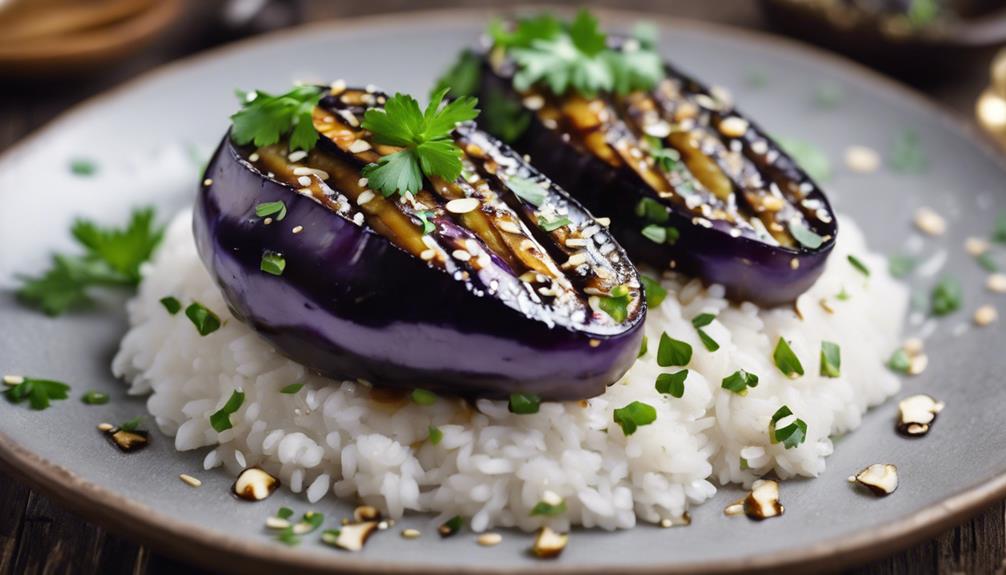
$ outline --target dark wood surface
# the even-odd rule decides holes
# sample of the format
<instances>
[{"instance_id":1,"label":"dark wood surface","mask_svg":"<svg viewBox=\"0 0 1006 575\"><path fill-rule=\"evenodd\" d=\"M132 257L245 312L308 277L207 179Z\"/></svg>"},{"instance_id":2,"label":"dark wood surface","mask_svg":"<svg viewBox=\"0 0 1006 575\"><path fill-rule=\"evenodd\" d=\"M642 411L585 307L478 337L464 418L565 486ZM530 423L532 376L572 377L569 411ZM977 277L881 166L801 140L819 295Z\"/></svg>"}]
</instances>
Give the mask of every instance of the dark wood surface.
<instances>
[{"instance_id":1,"label":"dark wood surface","mask_svg":"<svg viewBox=\"0 0 1006 575\"><path fill-rule=\"evenodd\" d=\"M128 534L113 534L68 512L41 495L0 473L0 575L83 573L96 575L206 573L199 569L179 563L150 550L129 539ZM72 105L157 65L219 41L221 34L202 34L193 39L189 26L114 69L72 80L19 82L0 92L0 152ZM1006 502L997 502L961 526L911 548L849 571L858 575L871 575L935 573L946 574L964 573L1005 575L1006 571ZM758 29L766 27L753 0L632 0L601 3L627 9L652 10L674 15ZM987 80L987 68L991 54L981 54L961 64L961 73L955 79L922 86L921 90L965 121L971 121L973 101ZM302 3L302 15L311 20L418 8L419 3L405 0L331 1L314 0ZM483 5L479 0L437 0L422 2L422 6Z\"/></svg>"}]
</instances>

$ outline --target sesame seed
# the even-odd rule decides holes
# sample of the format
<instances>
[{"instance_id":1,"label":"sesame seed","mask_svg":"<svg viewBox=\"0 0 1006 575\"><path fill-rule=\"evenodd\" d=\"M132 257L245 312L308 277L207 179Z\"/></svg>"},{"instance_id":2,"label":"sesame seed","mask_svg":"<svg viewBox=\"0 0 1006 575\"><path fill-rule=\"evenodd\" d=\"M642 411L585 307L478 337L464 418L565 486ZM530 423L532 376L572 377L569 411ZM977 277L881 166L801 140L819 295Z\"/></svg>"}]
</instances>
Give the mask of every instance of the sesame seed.
<instances>
[{"instance_id":1,"label":"sesame seed","mask_svg":"<svg viewBox=\"0 0 1006 575\"><path fill-rule=\"evenodd\" d=\"M855 145L847 148L845 152L845 162L847 167L854 172L863 173L870 173L875 171L880 167L881 159L878 153L874 150L868 147L859 145Z\"/></svg>"},{"instance_id":2,"label":"sesame seed","mask_svg":"<svg viewBox=\"0 0 1006 575\"><path fill-rule=\"evenodd\" d=\"M565 241L565 246L570 247L584 247L589 244L589 240L582 238L570 238Z\"/></svg>"},{"instance_id":3,"label":"sesame seed","mask_svg":"<svg viewBox=\"0 0 1006 575\"><path fill-rule=\"evenodd\" d=\"M356 140L348 148L350 152L356 154L361 153L367 151L371 149L370 143L365 140Z\"/></svg>"},{"instance_id":4,"label":"sesame seed","mask_svg":"<svg viewBox=\"0 0 1006 575\"><path fill-rule=\"evenodd\" d=\"M288 155L288 161L293 162L298 162L302 160L308 156L307 152L302 150L298 150L293 152Z\"/></svg>"},{"instance_id":5,"label":"sesame seed","mask_svg":"<svg viewBox=\"0 0 1006 575\"><path fill-rule=\"evenodd\" d=\"M190 475L184 473L179 475L179 479L192 487L197 487L201 486L202 482L198 479Z\"/></svg>"},{"instance_id":6,"label":"sesame seed","mask_svg":"<svg viewBox=\"0 0 1006 575\"><path fill-rule=\"evenodd\" d=\"M273 222L273 218L269 217L265 217L267 218L264 218L263 222L265 225L269 225Z\"/></svg>"},{"instance_id":7,"label":"sesame seed","mask_svg":"<svg viewBox=\"0 0 1006 575\"><path fill-rule=\"evenodd\" d=\"M248 159L252 162L257 162L260 158L259 154L256 152L251 154L250 154Z\"/></svg>"},{"instance_id":8,"label":"sesame seed","mask_svg":"<svg viewBox=\"0 0 1006 575\"><path fill-rule=\"evenodd\" d=\"M456 259L463 261L468 261L472 257L470 253L461 249L452 251L452 256Z\"/></svg>"},{"instance_id":9,"label":"sesame seed","mask_svg":"<svg viewBox=\"0 0 1006 575\"><path fill-rule=\"evenodd\" d=\"M984 305L976 310L974 316L974 322L980 326L986 326L998 320L998 314L996 308L990 305Z\"/></svg>"},{"instance_id":10,"label":"sesame seed","mask_svg":"<svg viewBox=\"0 0 1006 575\"><path fill-rule=\"evenodd\" d=\"M799 268L800 266L800 261L796 258L795 257L790 260L790 265L791 269L795 270Z\"/></svg>"},{"instance_id":11,"label":"sesame seed","mask_svg":"<svg viewBox=\"0 0 1006 575\"><path fill-rule=\"evenodd\" d=\"M445 207L449 211L453 213L460 214L471 212L478 208L479 204L479 200L476 198L465 198L461 199L455 199L448 202Z\"/></svg>"},{"instance_id":12,"label":"sesame seed","mask_svg":"<svg viewBox=\"0 0 1006 575\"><path fill-rule=\"evenodd\" d=\"M337 96L346 90L347 86L346 82L342 79L338 79L330 84L330 92L333 96Z\"/></svg>"},{"instance_id":13,"label":"sesame seed","mask_svg":"<svg viewBox=\"0 0 1006 575\"><path fill-rule=\"evenodd\" d=\"M420 258L425 261L428 261L434 258L436 254L435 250L431 249L426 249L420 253Z\"/></svg>"},{"instance_id":14,"label":"sesame seed","mask_svg":"<svg viewBox=\"0 0 1006 575\"><path fill-rule=\"evenodd\" d=\"M537 110L541 109L544 105L544 99L541 95L533 94L528 96L523 99L523 103L525 107L531 110Z\"/></svg>"},{"instance_id":15,"label":"sesame seed","mask_svg":"<svg viewBox=\"0 0 1006 575\"><path fill-rule=\"evenodd\" d=\"M368 185L369 181L367 178L360 178L357 183L359 187L364 188Z\"/></svg>"},{"instance_id":16,"label":"sesame seed","mask_svg":"<svg viewBox=\"0 0 1006 575\"><path fill-rule=\"evenodd\" d=\"M3 378L3 384L10 386L14 386L19 385L24 382L24 377L17 375L4 375Z\"/></svg>"},{"instance_id":17,"label":"sesame seed","mask_svg":"<svg viewBox=\"0 0 1006 575\"><path fill-rule=\"evenodd\" d=\"M610 226L611 221L610 218L606 217L598 217L600 218L595 218L595 221L600 225L606 228Z\"/></svg>"},{"instance_id":18,"label":"sesame seed","mask_svg":"<svg viewBox=\"0 0 1006 575\"><path fill-rule=\"evenodd\" d=\"M973 256L979 256L986 252L989 247L988 242L982 239L973 237L969 237L965 242L965 249L967 253Z\"/></svg>"},{"instance_id":19,"label":"sesame seed","mask_svg":"<svg viewBox=\"0 0 1006 575\"><path fill-rule=\"evenodd\" d=\"M109 423L102 422L97 425L97 429L100 431L106 432L116 428L115 427L115 426Z\"/></svg>"},{"instance_id":20,"label":"sesame seed","mask_svg":"<svg viewBox=\"0 0 1006 575\"><path fill-rule=\"evenodd\" d=\"M923 207L916 211L915 220L915 224L920 230L929 235L934 236L938 236L944 234L946 230L946 223L943 217L928 207Z\"/></svg>"},{"instance_id":21,"label":"sesame seed","mask_svg":"<svg viewBox=\"0 0 1006 575\"><path fill-rule=\"evenodd\" d=\"M370 190L366 190L360 194L357 199L357 204L362 206L372 200L375 196L374 192Z\"/></svg>"},{"instance_id":22,"label":"sesame seed","mask_svg":"<svg viewBox=\"0 0 1006 575\"><path fill-rule=\"evenodd\" d=\"M587 254L584 252L577 252L571 256L566 262L563 266L571 267L578 266L582 264L587 262Z\"/></svg>"},{"instance_id":23,"label":"sesame seed","mask_svg":"<svg viewBox=\"0 0 1006 575\"><path fill-rule=\"evenodd\" d=\"M404 529L401 533L402 538L407 539L416 539L421 536L421 532L415 529L407 528L409 529Z\"/></svg>"},{"instance_id":24,"label":"sesame seed","mask_svg":"<svg viewBox=\"0 0 1006 575\"><path fill-rule=\"evenodd\" d=\"M901 348L909 355L912 356L917 355L922 352L924 348L924 344L923 340L917 337L913 337L906 340Z\"/></svg>"},{"instance_id":25,"label":"sesame seed","mask_svg":"<svg viewBox=\"0 0 1006 575\"><path fill-rule=\"evenodd\" d=\"M489 533L485 533L481 535L477 538L477 542L479 545L489 547L494 546L502 542L502 535L498 533L491 532Z\"/></svg>"},{"instance_id":26,"label":"sesame seed","mask_svg":"<svg viewBox=\"0 0 1006 575\"><path fill-rule=\"evenodd\" d=\"M206 187L208 187L212 185L213 184L213 180L210 178L208 178L203 181L203 185Z\"/></svg>"},{"instance_id":27,"label":"sesame seed","mask_svg":"<svg viewBox=\"0 0 1006 575\"><path fill-rule=\"evenodd\" d=\"M300 225L293 227L292 232L294 234L298 234L302 232L304 228Z\"/></svg>"},{"instance_id":28,"label":"sesame seed","mask_svg":"<svg viewBox=\"0 0 1006 575\"><path fill-rule=\"evenodd\" d=\"M561 505L563 501L562 497L553 491L549 490L545 490L542 495L542 501L549 505L553 506L557 506Z\"/></svg>"},{"instance_id":29,"label":"sesame seed","mask_svg":"<svg viewBox=\"0 0 1006 575\"><path fill-rule=\"evenodd\" d=\"M312 182L311 178L308 176L300 176L297 181L298 181L299 185L306 187L310 186Z\"/></svg>"},{"instance_id":30,"label":"sesame seed","mask_svg":"<svg viewBox=\"0 0 1006 575\"><path fill-rule=\"evenodd\" d=\"M271 529L278 530L286 529L290 527L290 523L288 520L277 517L270 516L266 520L265 524L267 528Z\"/></svg>"},{"instance_id":31,"label":"sesame seed","mask_svg":"<svg viewBox=\"0 0 1006 575\"><path fill-rule=\"evenodd\" d=\"M361 225L364 223L364 216L363 214L358 212L353 217L354 224Z\"/></svg>"},{"instance_id":32,"label":"sesame seed","mask_svg":"<svg viewBox=\"0 0 1006 575\"><path fill-rule=\"evenodd\" d=\"M725 136L733 138L738 138L743 136L747 131L749 127L749 123L742 118L735 116L731 116L721 121L718 127L720 132Z\"/></svg>"},{"instance_id":33,"label":"sesame seed","mask_svg":"<svg viewBox=\"0 0 1006 575\"><path fill-rule=\"evenodd\" d=\"M918 354L910 359L908 374L913 375L919 375L924 371L928 365L928 357L924 354Z\"/></svg>"},{"instance_id":34,"label":"sesame seed","mask_svg":"<svg viewBox=\"0 0 1006 575\"><path fill-rule=\"evenodd\" d=\"M590 339L589 342L590 347L595 348L599 346L601 342L599 341L601 340L594 339Z\"/></svg>"},{"instance_id":35,"label":"sesame seed","mask_svg":"<svg viewBox=\"0 0 1006 575\"><path fill-rule=\"evenodd\" d=\"M988 276L986 284L987 290L998 293L1006 293L1006 274L996 273Z\"/></svg>"}]
</instances>

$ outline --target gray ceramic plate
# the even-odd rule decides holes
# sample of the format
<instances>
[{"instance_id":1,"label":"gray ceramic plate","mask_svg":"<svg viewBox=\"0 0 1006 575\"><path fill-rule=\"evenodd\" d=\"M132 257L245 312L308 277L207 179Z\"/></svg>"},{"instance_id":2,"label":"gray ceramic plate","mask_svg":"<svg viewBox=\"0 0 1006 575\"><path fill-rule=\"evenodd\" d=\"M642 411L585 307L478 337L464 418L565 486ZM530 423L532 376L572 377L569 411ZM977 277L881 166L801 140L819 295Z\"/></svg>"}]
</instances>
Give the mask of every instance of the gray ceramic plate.
<instances>
[{"instance_id":1,"label":"gray ceramic plate","mask_svg":"<svg viewBox=\"0 0 1006 575\"><path fill-rule=\"evenodd\" d=\"M926 243L927 253L945 248L951 256L945 270L965 283L966 309L941 322L928 343L930 369L906 383L903 395L925 390L948 403L930 437L912 442L893 433L894 401L870 412L859 430L842 440L821 478L784 484L785 517L761 523L721 515L725 504L738 496L737 489L723 488L714 500L695 509L691 527L666 530L647 526L616 533L577 530L561 559L544 565L525 554L531 537L511 532L497 548L479 548L470 533L440 542L424 516L403 521L426 532L420 541L405 541L393 532L374 537L362 554L350 555L311 542L293 550L272 542L261 525L280 504L305 510L304 499L281 493L261 505L236 504L227 490L232 478L221 471L201 472L202 453L175 453L169 438L155 434L152 448L130 457L117 454L94 430L98 421L121 421L143 412L143 399L128 398L108 367L125 325L121 299L108 298L93 312L51 319L17 305L10 291L13 272L32 272L44 265L47 251L68 246L67 223L77 213L119 222L130 205L155 203L165 214L190 202L198 178L196 165L185 158L185 145L205 153L225 129L235 87L282 88L292 80L339 78L422 94L459 47L475 38L487 21L487 13L455 12L364 20L312 27L257 40L168 67L69 113L0 159L0 327L0 371L58 378L72 383L76 395L87 388L107 391L115 398L108 406L88 407L73 399L42 412L0 403L0 458L12 472L88 517L189 560L232 571L332 571L427 572L548 570L562 572L718 572L745 569L832 567L886 553L947 526L1006 492L1006 430L1000 409L1006 402L1003 324L952 336L980 303L1004 303L982 289L985 275L962 250L966 236L989 234L995 212L1006 208L1002 168L992 154L921 99L856 67L795 44L732 30L661 20L664 53L708 81L730 88L745 110L776 134L813 141L832 159L832 176L826 185L839 209L854 215L867 232L872 247L888 253L900 250L910 235L914 208L927 204L949 215L951 229L943 239ZM856 175L841 166L844 148L859 143L886 153L906 127L915 129L930 160L924 174L901 174L885 169L870 175ZM873 461L896 463L903 481L895 495L881 500L851 490L845 477ZM101 171L91 179L68 175L70 158L93 157ZM835 109L824 111L814 101L821 85L835 85L844 93ZM332 517L346 516L349 502L314 506ZM194 490L177 479L182 471L200 476L205 484ZM637 15L607 14L613 27L628 27Z\"/></svg>"}]
</instances>

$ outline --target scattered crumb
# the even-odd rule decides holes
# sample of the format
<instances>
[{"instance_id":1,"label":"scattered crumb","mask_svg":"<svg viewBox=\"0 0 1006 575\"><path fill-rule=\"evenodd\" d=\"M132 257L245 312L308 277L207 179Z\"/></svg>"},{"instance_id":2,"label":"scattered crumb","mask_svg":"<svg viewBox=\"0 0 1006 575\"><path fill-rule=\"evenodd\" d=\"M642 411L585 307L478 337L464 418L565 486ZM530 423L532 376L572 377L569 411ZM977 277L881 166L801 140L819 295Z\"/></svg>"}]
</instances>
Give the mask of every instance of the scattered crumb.
<instances>
[{"instance_id":1,"label":"scattered crumb","mask_svg":"<svg viewBox=\"0 0 1006 575\"><path fill-rule=\"evenodd\" d=\"M202 482L198 479L190 475L184 473L179 475L179 479L192 487L197 487L201 486Z\"/></svg>"},{"instance_id":2,"label":"scattered crumb","mask_svg":"<svg viewBox=\"0 0 1006 575\"><path fill-rule=\"evenodd\" d=\"M502 542L502 535L494 532L485 533L477 537L477 542L479 545L489 547L497 545Z\"/></svg>"},{"instance_id":3,"label":"scattered crumb","mask_svg":"<svg viewBox=\"0 0 1006 575\"><path fill-rule=\"evenodd\" d=\"M858 173L870 173L875 171L880 168L881 160L880 156L874 149L864 146L854 145L847 148L845 152L845 162L847 167L851 170Z\"/></svg>"},{"instance_id":4,"label":"scattered crumb","mask_svg":"<svg viewBox=\"0 0 1006 575\"><path fill-rule=\"evenodd\" d=\"M987 290L998 293L1006 293L1006 274L996 273L989 275L986 284Z\"/></svg>"},{"instance_id":5,"label":"scattered crumb","mask_svg":"<svg viewBox=\"0 0 1006 575\"><path fill-rule=\"evenodd\" d=\"M923 232L931 236L939 236L944 234L946 230L946 222L944 218L932 209L927 207L922 207L917 210L915 217L915 225Z\"/></svg>"},{"instance_id":6,"label":"scattered crumb","mask_svg":"<svg viewBox=\"0 0 1006 575\"><path fill-rule=\"evenodd\" d=\"M980 256L988 250L989 246L988 242L980 238L970 237L965 242L965 249L967 253L973 256Z\"/></svg>"},{"instance_id":7,"label":"scattered crumb","mask_svg":"<svg viewBox=\"0 0 1006 575\"><path fill-rule=\"evenodd\" d=\"M409 529L404 529L401 533L401 537L405 539L416 539L421 536L421 532L415 529L407 528Z\"/></svg>"},{"instance_id":8,"label":"scattered crumb","mask_svg":"<svg viewBox=\"0 0 1006 575\"><path fill-rule=\"evenodd\" d=\"M980 326L986 326L998 320L998 314L996 308L990 305L984 305L977 309L974 314L974 322Z\"/></svg>"}]
</instances>

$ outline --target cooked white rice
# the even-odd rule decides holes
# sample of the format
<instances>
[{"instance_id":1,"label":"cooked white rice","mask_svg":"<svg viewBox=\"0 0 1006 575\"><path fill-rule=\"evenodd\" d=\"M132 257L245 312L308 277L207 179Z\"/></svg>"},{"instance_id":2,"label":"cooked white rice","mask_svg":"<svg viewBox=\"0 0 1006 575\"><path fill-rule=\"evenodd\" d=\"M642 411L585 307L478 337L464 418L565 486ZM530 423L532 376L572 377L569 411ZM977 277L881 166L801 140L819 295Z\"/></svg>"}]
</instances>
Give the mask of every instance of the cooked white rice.
<instances>
[{"instance_id":1,"label":"cooked white rice","mask_svg":"<svg viewBox=\"0 0 1006 575\"><path fill-rule=\"evenodd\" d=\"M587 402L545 403L537 415L511 415L505 402L480 400L473 407L442 397L433 406L375 401L366 385L322 378L280 355L256 333L230 316L221 295L197 257L191 231L191 214L183 213L173 222L129 309L131 326L112 365L116 374L131 382L131 394L149 394L148 409L179 451L212 446L203 463L207 469L223 464L234 475L245 465L259 465L279 476L285 485L314 502L327 495L370 503L399 518L406 510L438 512L443 517L463 514L476 532L495 526L539 527L543 519L528 514L547 489L565 498L569 512L550 523L561 530L573 524L614 529L676 517L715 494L715 483L748 482L772 470L781 477L819 475L833 447L830 436L856 429L866 408L880 403L897 391L900 383L883 365L897 344L908 300L906 290L888 276L883 258L867 252L861 232L845 218L839 242L821 279L797 302L802 319L791 309L761 310L753 305L730 306L719 286L706 289L697 281L670 275L663 280L670 294L659 308L650 310L646 326L650 351L608 392ZM664 371L654 360L661 331L690 343L695 350L682 399L665 396L654 390L655 377ZM808 424L807 441L792 450L769 441L769 418L783 403ZM169 315L158 300L171 294L186 304L196 299L224 319L223 328L202 338L184 314ZM656 407L657 420L627 438L613 421L612 411L637 399ZM797 380L788 379L773 365L772 353L779 335L791 341L807 372ZM238 387L247 395L229 430L217 434L208 421ZM818 376L821 340L841 344L842 376L834 380ZM761 381L745 398L720 388L720 380L740 368L759 375ZM719 314L706 330L722 347L714 353L706 352L689 320L704 311ZM848 263L846 254L855 254L873 270L868 279ZM431 424L443 432L443 440L435 446L426 441ZM297 381L306 384L296 395L280 394L279 389ZM843 290L850 296L842 301L834 297Z\"/></svg>"}]
</instances>

